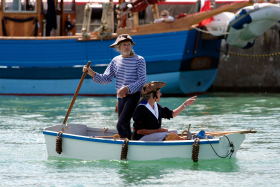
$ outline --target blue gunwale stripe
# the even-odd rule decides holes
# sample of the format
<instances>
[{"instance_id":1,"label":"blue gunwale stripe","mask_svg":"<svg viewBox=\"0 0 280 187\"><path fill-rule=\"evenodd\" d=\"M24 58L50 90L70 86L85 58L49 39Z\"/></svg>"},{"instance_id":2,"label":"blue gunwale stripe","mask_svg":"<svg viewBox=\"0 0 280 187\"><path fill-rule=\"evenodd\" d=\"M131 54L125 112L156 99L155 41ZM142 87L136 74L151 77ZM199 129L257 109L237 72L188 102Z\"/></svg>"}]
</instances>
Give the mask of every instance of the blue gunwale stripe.
<instances>
[{"instance_id":1,"label":"blue gunwale stripe","mask_svg":"<svg viewBox=\"0 0 280 187\"><path fill-rule=\"evenodd\" d=\"M132 145L136 145L155 146L165 146L184 145L193 145L193 141L189 142L173 142L169 141L153 142L136 142L138 141L131 142L131 141L127 144ZM123 141L119 141L103 139L86 137L78 136L76 135L62 134L62 137L65 138L74 139L78 140L96 142L100 143L119 144L123 144ZM43 134L53 136L57 136L58 133L53 132L49 131L43 131ZM200 140L199 144L209 144L208 140L204 140ZM212 144L218 144L219 142L219 140L209 140L211 143Z\"/></svg>"}]
</instances>

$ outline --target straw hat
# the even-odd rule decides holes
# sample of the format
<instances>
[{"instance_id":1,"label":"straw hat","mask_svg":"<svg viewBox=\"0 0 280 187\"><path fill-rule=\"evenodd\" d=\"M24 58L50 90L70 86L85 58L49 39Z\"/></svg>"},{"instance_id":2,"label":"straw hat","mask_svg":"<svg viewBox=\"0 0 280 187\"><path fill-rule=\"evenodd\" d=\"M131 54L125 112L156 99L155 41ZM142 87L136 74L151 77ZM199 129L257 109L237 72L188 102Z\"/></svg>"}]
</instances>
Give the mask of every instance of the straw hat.
<instances>
[{"instance_id":1,"label":"straw hat","mask_svg":"<svg viewBox=\"0 0 280 187\"><path fill-rule=\"evenodd\" d=\"M116 41L111 45L110 44L110 48L115 48L120 42L129 41L133 44L131 45L135 45L135 44L130 36L131 35L125 34L121 34L121 35L117 37Z\"/></svg>"},{"instance_id":2,"label":"straw hat","mask_svg":"<svg viewBox=\"0 0 280 187\"><path fill-rule=\"evenodd\" d=\"M159 81L152 81L147 83L143 86L142 90L142 94L145 95L153 91L157 91L156 90L165 86L166 86L166 83Z\"/></svg>"}]
</instances>

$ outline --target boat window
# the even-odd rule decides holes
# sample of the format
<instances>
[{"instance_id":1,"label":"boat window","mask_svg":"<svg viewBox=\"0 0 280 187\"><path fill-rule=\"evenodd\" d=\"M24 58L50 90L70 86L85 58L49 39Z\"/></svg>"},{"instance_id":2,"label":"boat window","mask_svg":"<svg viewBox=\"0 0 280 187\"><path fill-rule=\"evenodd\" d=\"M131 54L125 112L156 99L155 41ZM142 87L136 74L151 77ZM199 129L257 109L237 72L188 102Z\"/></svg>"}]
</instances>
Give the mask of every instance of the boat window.
<instances>
[{"instance_id":1,"label":"boat window","mask_svg":"<svg viewBox=\"0 0 280 187\"><path fill-rule=\"evenodd\" d=\"M36 10L36 0L5 0L4 3L5 8L4 9L5 12L35 12Z\"/></svg>"}]
</instances>

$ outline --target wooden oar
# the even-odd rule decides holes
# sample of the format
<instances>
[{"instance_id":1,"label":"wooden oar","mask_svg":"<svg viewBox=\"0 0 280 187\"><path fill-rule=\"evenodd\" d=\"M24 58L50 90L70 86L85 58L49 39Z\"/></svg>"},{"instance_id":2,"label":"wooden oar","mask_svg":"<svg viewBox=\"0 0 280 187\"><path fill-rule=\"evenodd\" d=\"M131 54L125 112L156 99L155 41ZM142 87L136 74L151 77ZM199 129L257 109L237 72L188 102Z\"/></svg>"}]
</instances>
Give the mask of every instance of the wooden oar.
<instances>
[{"instance_id":1,"label":"wooden oar","mask_svg":"<svg viewBox=\"0 0 280 187\"><path fill-rule=\"evenodd\" d=\"M87 73L87 72L88 71L84 72L82 76L78 86L75 93L71 103L69 107L68 111L64 119L63 124L66 124L66 122L73 106L76 98L82 85L84 79ZM90 65L91 61L88 61L87 66L88 68Z\"/></svg>"},{"instance_id":2,"label":"wooden oar","mask_svg":"<svg viewBox=\"0 0 280 187\"><path fill-rule=\"evenodd\" d=\"M207 135L216 136L229 134L236 133L242 133L240 134L249 133L255 133L258 131L250 130L246 130L244 131L232 131L218 132L210 132L204 133Z\"/></svg>"}]
</instances>

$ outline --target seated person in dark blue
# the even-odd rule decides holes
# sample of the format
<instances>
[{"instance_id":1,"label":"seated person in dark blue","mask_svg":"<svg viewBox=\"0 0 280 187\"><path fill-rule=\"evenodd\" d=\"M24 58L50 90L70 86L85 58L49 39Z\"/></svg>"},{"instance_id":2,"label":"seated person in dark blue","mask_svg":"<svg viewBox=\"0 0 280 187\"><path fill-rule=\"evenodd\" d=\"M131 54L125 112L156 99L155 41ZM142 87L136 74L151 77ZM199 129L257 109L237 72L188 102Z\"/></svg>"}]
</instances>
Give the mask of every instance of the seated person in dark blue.
<instances>
[{"instance_id":1,"label":"seated person in dark blue","mask_svg":"<svg viewBox=\"0 0 280 187\"><path fill-rule=\"evenodd\" d=\"M158 103L162 94L160 93L160 89L166 85L164 82L159 82L154 81L147 83L143 86L142 91L142 98L139 103L140 103L135 110L133 116L134 123L133 126L134 133L133 140L150 141L161 141L165 139L165 137L167 141L167 135L172 134L165 128L161 127L162 118L169 119L175 117L183 111L188 105L192 105L195 100L196 96L192 97L187 100L181 105L173 111L166 107L163 107ZM172 133L173 140L187 140L181 137L176 134Z\"/></svg>"}]
</instances>

